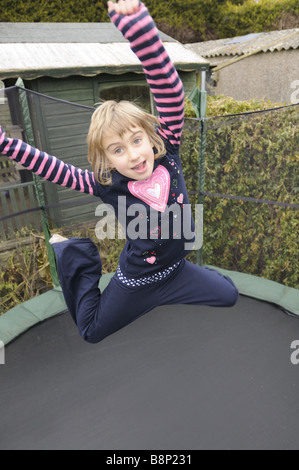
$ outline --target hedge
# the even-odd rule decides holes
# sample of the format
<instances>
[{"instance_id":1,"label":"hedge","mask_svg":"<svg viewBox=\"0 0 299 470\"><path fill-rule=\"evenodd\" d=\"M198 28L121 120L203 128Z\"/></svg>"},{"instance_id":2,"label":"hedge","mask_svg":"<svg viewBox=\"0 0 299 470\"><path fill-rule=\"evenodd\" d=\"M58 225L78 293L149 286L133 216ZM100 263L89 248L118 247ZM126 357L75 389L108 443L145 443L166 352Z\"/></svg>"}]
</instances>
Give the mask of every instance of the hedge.
<instances>
[{"instance_id":1,"label":"hedge","mask_svg":"<svg viewBox=\"0 0 299 470\"><path fill-rule=\"evenodd\" d=\"M299 150L299 136L297 127L299 106L293 106L255 114L214 118L207 119L206 166L205 192L255 198L292 204L298 204L299 181L298 170ZM298 209L281 207L276 205L248 202L206 196L204 207L204 263L263 277L299 289L298 274L299 270L298 249ZM198 138L194 139L194 121L186 124L183 150L182 155L188 187L194 189L195 184L194 169L197 163L198 147ZM233 106L232 98L210 98L214 106L218 99L223 107L225 101L229 108ZM257 101L242 103L234 103L234 107L241 107L256 109Z\"/></svg>"},{"instance_id":2,"label":"hedge","mask_svg":"<svg viewBox=\"0 0 299 470\"><path fill-rule=\"evenodd\" d=\"M144 0L158 26L161 30L183 43L201 41L243 35L250 33L292 28L297 27L299 19L299 8L297 0L243 0L202 0L198 1L190 0ZM105 22L109 21L107 13L107 0L83 0L79 2L74 0L45 0L41 2L37 0L26 1L22 0L0 0L1 22Z\"/></svg>"},{"instance_id":3,"label":"hedge","mask_svg":"<svg viewBox=\"0 0 299 470\"><path fill-rule=\"evenodd\" d=\"M297 0L259 0L257 3L256 0L248 0L239 5L229 1L228 0L222 10L222 14L217 29L217 33L220 38L232 37L240 35L283 29L288 29L298 27L299 17L299 5Z\"/></svg>"}]
</instances>

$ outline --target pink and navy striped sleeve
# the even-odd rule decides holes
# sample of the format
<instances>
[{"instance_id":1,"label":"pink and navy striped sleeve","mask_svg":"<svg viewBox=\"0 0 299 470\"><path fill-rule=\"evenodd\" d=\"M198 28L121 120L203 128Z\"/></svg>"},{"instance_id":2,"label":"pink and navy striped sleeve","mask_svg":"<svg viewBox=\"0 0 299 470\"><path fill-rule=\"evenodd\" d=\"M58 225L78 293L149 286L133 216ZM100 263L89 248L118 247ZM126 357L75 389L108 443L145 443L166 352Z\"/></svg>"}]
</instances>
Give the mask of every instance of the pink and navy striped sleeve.
<instances>
[{"instance_id":1,"label":"pink and navy striped sleeve","mask_svg":"<svg viewBox=\"0 0 299 470\"><path fill-rule=\"evenodd\" d=\"M0 153L8 157L39 176L53 183L89 194L95 194L96 184L94 174L86 170L82 170L69 164L67 164L55 157L37 149L18 139L7 138L0 126Z\"/></svg>"},{"instance_id":2,"label":"pink and navy striped sleeve","mask_svg":"<svg viewBox=\"0 0 299 470\"><path fill-rule=\"evenodd\" d=\"M160 132L164 138L174 145L179 145L184 121L184 92L183 85L177 72L160 38L156 26L144 4L140 2L139 10L135 14L129 15L118 15L114 10L110 14L111 19L115 25L122 33L125 38L129 40L131 49L141 61L147 81L153 94L158 113L161 126Z\"/></svg>"}]
</instances>

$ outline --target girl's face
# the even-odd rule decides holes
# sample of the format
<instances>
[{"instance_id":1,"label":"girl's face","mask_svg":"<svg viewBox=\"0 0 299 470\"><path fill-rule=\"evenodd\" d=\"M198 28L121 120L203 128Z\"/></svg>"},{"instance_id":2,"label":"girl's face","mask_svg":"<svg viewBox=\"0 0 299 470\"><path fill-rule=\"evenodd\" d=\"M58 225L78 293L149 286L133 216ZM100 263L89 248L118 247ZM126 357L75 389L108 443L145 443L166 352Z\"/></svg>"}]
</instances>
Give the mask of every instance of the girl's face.
<instances>
[{"instance_id":1,"label":"girl's face","mask_svg":"<svg viewBox=\"0 0 299 470\"><path fill-rule=\"evenodd\" d=\"M137 125L132 127L121 136L113 130L110 130L105 133L102 143L111 169L115 169L122 175L134 180L139 180L139 181L148 179L152 174L154 166L154 151L149 137L143 127Z\"/></svg>"}]
</instances>

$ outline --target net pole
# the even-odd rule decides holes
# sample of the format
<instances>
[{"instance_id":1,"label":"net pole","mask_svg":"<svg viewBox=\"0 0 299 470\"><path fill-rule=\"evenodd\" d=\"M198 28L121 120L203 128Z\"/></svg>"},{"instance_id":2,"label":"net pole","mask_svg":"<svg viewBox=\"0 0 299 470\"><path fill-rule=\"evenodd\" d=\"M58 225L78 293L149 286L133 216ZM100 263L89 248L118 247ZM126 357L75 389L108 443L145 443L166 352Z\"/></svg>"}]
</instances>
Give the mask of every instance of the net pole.
<instances>
[{"instance_id":1,"label":"net pole","mask_svg":"<svg viewBox=\"0 0 299 470\"><path fill-rule=\"evenodd\" d=\"M206 123L207 105L206 76L206 69L202 68L200 76L200 88L196 85L188 98L191 102L198 118L199 118L199 148L198 171L198 192L199 190L198 205L204 207L204 200L205 178L205 167L206 145ZM197 251L196 258L197 256L197 265L203 265L203 245ZM202 220L200 220L201 227L200 228L201 232L203 232L203 210L199 212L202 214Z\"/></svg>"},{"instance_id":2,"label":"net pole","mask_svg":"<svg viewBox=\"0 0 299 470\"><path fill-rule=\"evenodd\" d=\"M53 248L49 242L51 235L48 221L46 213L44 209L41 209L40 212L43 231L45 238L45 240L50 269L51 277L54 287L59 286L59 280L57 271L55 254ZM23 118L24 123L27 142L31 146L35 147L34 137L27 98L23 80L19 77L15 85L19 88L19 97ZM45 206L45 199L41 181L37 175L33 174L33 178L34 186L38 203L40 207Z\"/></svg>"},{"instance_id":3,"label":"net pole","mask_svg":"<svg viewBox=\"0 0 299 470\"><path fill-rule=\"evenodd\" d=\"M198 204L204 207L204 197L203 193L205 189L205 169L206 147L206 125L207 103L206 78L206 69L202 69L201 74L200 102L200 125L199 148L199 179L198 183L199 191ZM197 252L197 264L202 265L203 263L203 245ZM203 217L201 222L202 226L201 229L203 232Z\"/></svg>"}]
</instances>

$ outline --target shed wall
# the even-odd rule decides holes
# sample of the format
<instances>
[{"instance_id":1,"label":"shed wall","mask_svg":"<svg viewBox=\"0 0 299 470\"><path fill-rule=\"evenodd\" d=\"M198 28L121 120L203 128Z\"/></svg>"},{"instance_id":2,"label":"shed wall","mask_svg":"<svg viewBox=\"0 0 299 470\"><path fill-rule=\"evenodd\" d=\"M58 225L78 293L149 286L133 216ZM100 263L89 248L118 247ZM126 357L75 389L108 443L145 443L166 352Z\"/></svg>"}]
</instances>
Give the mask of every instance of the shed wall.
<instances>
[{"instance_id":1,"label":"shed wall","mask_svg":"<svg viewBox=\"0 0 299 470\"><path fill-rule=\"evenodd\" d=\"M263 53L259 53L237 62L224 68L217 73L217 93L232 97L237 100L246 100L256 98L269 100L275 103L291 103L294 90L291 85L299 78L299 50L285 50Z\"/></svg>"}]
</instances>

